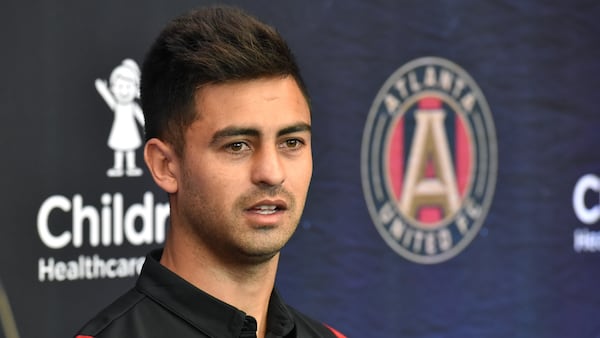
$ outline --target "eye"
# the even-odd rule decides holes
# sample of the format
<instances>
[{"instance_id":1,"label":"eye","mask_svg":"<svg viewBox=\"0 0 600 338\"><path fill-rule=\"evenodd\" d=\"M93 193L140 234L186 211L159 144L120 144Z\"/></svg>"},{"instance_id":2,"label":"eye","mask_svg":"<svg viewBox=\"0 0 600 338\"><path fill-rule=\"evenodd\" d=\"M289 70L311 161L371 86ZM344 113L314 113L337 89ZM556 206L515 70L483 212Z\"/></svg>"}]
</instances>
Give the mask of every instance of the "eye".
<instances>
[{"instance_id":1,"label":"eye","mask_svg":"<svg viewBox=\"0 0 600 338\"><path fill-rule=\"evenodd\" d=\"M249 147L247 143L243 142L233 142L235 143L231 143L225 146L226 150L233 153L237 153L249 150Z\"/></svg>"},{"instance_id":2,"label":"eye","mask_svg":"<svg viewBox=\"0 0 600 338\"><path fill-rule=\"evenodd\" d=\"M280 146L282 148L294 150L299 148L303 146L304 144L304 142L299 139L293 138L292 138L284 141Z\"/></svg>"}]
</instances>

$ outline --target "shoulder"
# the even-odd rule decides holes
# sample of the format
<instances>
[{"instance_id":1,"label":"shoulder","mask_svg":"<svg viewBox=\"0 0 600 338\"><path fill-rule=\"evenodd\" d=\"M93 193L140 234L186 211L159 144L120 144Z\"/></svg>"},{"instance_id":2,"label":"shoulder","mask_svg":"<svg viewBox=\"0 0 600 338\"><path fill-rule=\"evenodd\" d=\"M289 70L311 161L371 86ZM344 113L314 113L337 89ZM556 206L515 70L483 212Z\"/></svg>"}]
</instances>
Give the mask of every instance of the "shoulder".
<instances>
[{"instance_id":1,"label":"shoulder","mask_svg":"<svg viewBox=\"0 0 600 338\"><path fill-rule=\"evenodd\" d=\"M137 304L144 300L145 296L135 289L132 289L124 294L107 307L100 312L82 327L75 336L83 338L101 337L101 334L110 327L128 314L131 310L135 308Z\"/></svg>"},{"instance_id":2,"label":"shoulder","mask_svg":"<svg viewBox=\"0 0 600 338\"><path fill-rule=\"evenodd\" d=\"M74 338L111 338L134 337L154 338L175 337L205 337L201 330L191 324L176 311L154 300L151 295L147 295L137 288L133 288L99 313L79 330Z\"/></svg>"},{"instance_id":3,"label":"shoulder","mask_svg":"<svg viewBox=\"0 0 600 338\"><path fill-rule=\"evenodd\" d=\"M296 325L297 335L299 337L318 337L343 338L347 338L343 334L334 329L328 325L318 321L300 312L292 307L288 306L288 309L294 318L294 321Z\"/></svg>"}]
</instances>

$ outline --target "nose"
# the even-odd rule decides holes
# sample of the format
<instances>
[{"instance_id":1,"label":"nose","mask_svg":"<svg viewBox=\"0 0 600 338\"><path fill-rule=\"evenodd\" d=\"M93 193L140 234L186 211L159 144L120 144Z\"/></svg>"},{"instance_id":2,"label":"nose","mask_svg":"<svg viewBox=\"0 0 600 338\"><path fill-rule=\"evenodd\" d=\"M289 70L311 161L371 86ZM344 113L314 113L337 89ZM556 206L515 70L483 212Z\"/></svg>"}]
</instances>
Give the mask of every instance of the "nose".
<instances>
[{"instance_id":1,"label":"nose","mask_svg":"<svg viewBox=\"0 0 600 338\"><path fill-rule=\"evenodd\" d=\"M254 184L264 186L280 186L285 180L285 170L282 161L281 155L275 147L266 147L261 149L254 155L256 155L253 162L252 173L252 180Z\"/></svg>"}]
</instances>

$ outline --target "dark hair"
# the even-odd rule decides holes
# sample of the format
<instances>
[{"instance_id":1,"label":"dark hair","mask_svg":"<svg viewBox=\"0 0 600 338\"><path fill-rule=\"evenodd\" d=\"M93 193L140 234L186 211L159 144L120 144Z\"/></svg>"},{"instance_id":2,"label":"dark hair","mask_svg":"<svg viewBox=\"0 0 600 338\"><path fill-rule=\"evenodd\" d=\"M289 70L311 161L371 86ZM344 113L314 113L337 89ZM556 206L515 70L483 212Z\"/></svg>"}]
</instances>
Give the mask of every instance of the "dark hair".
<instances>
[{"instance_id":1,"label":"dark hair","mask_svg":"<svg viewBox=\"0 0 600 338\"><path fill-rule=\"evenodd\" d=\"M145 140L156 137L173 145L180 155L184 145L183 131L197 118L195 112L195 96L198 89L207 84L215 84L269 77L290 76L295 80L308 102L309 97L294 57L286 42L276 30L237 8L221 6L194 10L171 21L160 34L148 53L142 67L141 90L141 102L145 120Z\"/></svg>"}]
</instances>

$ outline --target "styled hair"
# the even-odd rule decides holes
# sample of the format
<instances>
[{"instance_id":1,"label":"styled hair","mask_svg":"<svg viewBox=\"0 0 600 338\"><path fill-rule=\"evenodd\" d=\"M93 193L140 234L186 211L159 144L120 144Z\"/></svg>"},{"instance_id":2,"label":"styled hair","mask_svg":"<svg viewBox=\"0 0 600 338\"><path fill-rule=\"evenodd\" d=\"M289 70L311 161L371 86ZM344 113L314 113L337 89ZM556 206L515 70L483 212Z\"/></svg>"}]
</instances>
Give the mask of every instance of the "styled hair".
<instances>
[{"instance_id":1,"label":"styled hair","mask_svg":"<svg viewBox=\"0 0 600 338\"><path fill-rule=\"evenodd\" d=\"M284 77L291 76L296 82L308 103L310 98L294 57L286 42L276 30L237 8L225 6L218 6L194 10L171 21L160 34L150 49L142 66L141 89L141 103L145 119L145 139L158 138L173 145L176 152L181 155L184 144L184 132L196 118L195 101L197 90L206 85L273 77Z\"/></svg>"}]
</instances>

